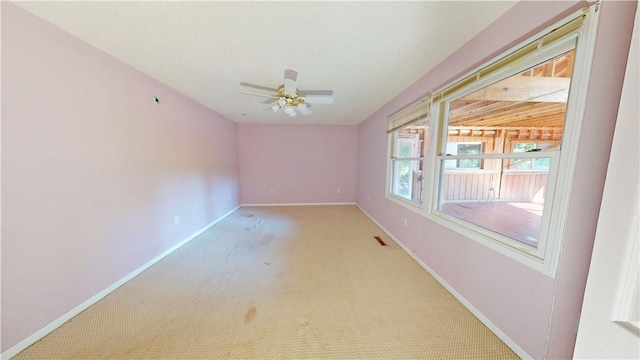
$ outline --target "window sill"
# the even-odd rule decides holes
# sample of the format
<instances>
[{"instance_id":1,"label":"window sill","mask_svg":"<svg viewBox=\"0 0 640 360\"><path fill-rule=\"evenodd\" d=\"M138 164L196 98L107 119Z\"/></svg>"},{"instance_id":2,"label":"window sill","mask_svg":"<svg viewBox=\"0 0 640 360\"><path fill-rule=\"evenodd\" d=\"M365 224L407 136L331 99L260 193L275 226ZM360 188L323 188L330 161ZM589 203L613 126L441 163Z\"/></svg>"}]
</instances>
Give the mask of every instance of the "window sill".
<instances>
[{"instance_id":1,"label":"window sill","mask_svg":"<svg viewBox=\"0 0 640 360\"><path fill-rule=\"evenodd\" d=\"M424 215L426 218L469 239L489 248L513 260L523 264L552 278L554 277L553 272L548 262L535 255L531 248L489 230L474 226L438 211L434 211Z\"/></svg>"},{"instance_id":2,"label":"window sill","mask_svg":"<svg viewBox=\"0 0 640 360\"><path fill-rule=\"evenodd\" d=\"M554 279L554 273L549 261L545 261L534 254L536 251L523 244L488 230L469 224L456 218L438 211L429 212L424 208L423 204L416 204L410 201L392 194L387 194L385 198L419 215L461 235L472 241L474 241L495 251L504 256L544 274Z\"/></svg>"},{"instance_id":3,"label":"window sill","mask_svg":"<svg viewBox=\"0 0 640 360\"><path fill-rule=\"evenodd\" d=\"M414 212L418 214L423 214L423 204L418 204L407 199L393 194L388 193L385 197L389 200Z\"/></svg>"}]
</instances>

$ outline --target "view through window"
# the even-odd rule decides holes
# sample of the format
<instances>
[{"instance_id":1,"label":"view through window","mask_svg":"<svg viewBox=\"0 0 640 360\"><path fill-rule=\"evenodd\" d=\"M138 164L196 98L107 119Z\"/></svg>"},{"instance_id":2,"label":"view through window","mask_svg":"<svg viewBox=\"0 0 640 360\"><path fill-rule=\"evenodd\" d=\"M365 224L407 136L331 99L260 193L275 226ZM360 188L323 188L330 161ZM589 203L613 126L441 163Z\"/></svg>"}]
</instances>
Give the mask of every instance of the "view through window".
<instances>
[{"instance_id":1,"label":"view through window","mask_svg":"<svg viewBox=\"0 0 640 360\"><path fill-rule=\"evenodd\" d=\"M534 248L538 248L542 226L546 192L556 164L561 146L569 88L573 65L574 49L524 71L449 102L446 138L443 142L444 155L438 157L441 172L436 210L448 215L507 237Z\"/></svg>"},{"instance_id":2,"label":"view through window","mask_svg":"<svg viewBox=\"0 0 640 360\"><path fill-rule=\"evenodd\" d=\"M428 120L422 120L395 131L391 135L392 139L391 146L391 154L390 193L417 204L421 204L422 200L424 173L423 175L424 162L424 158L426 151L426 140L428 136L427 128Z\"/></svg>"}]
</instances>

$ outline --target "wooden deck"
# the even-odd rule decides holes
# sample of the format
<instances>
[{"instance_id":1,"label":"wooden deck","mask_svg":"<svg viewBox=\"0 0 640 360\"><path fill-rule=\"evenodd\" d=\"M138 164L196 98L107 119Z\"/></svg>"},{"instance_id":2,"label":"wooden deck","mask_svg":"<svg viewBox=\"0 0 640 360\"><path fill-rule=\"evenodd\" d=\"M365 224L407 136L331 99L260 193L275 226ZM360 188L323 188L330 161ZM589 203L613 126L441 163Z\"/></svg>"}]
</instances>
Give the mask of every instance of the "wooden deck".
<instances>
[{"instance_id":1,"label":"wooden deck","mask_svg":"<svg viewBox=\"0 0 640 360\"><path fill-rule=\"evenodd\" d=\"M442 212L455 217L472 223L511 238L526 244L536 247L538 243L542 220L543 204L530 202L449 202L442 205Z\"/></svg>"}]
</instances>

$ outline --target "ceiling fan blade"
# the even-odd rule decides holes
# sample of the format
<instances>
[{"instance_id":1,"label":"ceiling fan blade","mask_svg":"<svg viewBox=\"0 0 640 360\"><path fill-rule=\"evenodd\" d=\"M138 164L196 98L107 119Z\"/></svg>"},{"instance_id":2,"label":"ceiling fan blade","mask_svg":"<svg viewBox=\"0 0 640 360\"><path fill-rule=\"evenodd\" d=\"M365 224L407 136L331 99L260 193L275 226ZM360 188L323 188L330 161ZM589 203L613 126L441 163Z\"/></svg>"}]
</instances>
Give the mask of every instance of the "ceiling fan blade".
<instances>
[{"instance_id":1,"label":"ceiling fan blade","mask_svg":"<svg viewBox=\"0 0 640 360\"><path fill-rule=\"evenodd\" d=\"M308 96L304 98L306 103L313 104L333 104L334 101L332 97L324 96Z\"/></svg>"},{"instance_id":2,"label":"ceiling fan blade","mask_svg":"<svg viewBox=\"0 0 640 360\"><path fill-rule=\"evenodd\" d=\"M284 73L284 77L285 79L289 79L294 81L298 81L297 80L298 73L295 71L290 69L286 69Z\"/></svg>"},{"instance_id":3,"label":"ceiling fan blade","mask_svg":"<svg viewBox=\"0 0 640 360\"><path fill-rule=\"evenodd\" d=\"M328 96L333 95L333 91L331 90L298 90L300 95L300 96L304 96L323 95Z\"/></svg>"},{"instance_id":4,"label":"ceiling fan blade","mask_svg":"<svg viewBox=\"0 0 640 360\"><path fill-rule=\"evenodd\" d=\"M247 92L242 92L240 93L254 96L258 96L265 97L274 98L274 95L263 94Z\"/></svg>"},{"instance_id":5,"label":"ceiling fan blade","mask_svg":"<svg viewBox=\"0 0 640 360\"><path fill-rule=\"evenodd\" d=\"M290 79L285 79L284 84L284 91L285 95L289 95L294 96L296 92L297 85L296 82Z\"/></svg>"},{"instance_id":6,"label":"ceiling fan blade","mask_svg":"<svg viewBox=\"0 0 640 360\"><path fill-rule=\"evenodd\" d=\"M272 91L277 93L278 90L276 89L263 86L249 83L243 82L241 82L240 85L243 86L258 89L263 90Z\"/></svg>"}]
</instances>

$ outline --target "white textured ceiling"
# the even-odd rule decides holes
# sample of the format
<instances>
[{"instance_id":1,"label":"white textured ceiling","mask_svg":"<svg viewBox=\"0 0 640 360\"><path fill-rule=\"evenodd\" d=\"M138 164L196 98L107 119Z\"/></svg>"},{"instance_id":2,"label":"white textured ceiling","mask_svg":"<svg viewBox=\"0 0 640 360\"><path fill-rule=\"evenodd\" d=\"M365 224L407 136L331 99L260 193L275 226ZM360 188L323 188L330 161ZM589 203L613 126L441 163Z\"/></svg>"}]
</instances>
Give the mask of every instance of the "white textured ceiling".
<instances>
[{"instance_id":1,"label":"white textured ceiling","mask_svg":"<svg viewBox=\"0 0 640 360\"><path fill-rule=\"evenodd\" d=\"M516 1L312 2L223 1L179 2L132 1L104 2L17 2L18 5L233 120L240 123L279 123L358 124L418 79L511 7ZM265 98L240 94L242 90L259 91L244 88L238 83L245 82L276 88L283 84L285 68L298 71L298 88L308 90L334 90L334 105L313 105L311 115L291 117L268 110L269 106L262 103Z\"/></svg>"}]
</instances>

